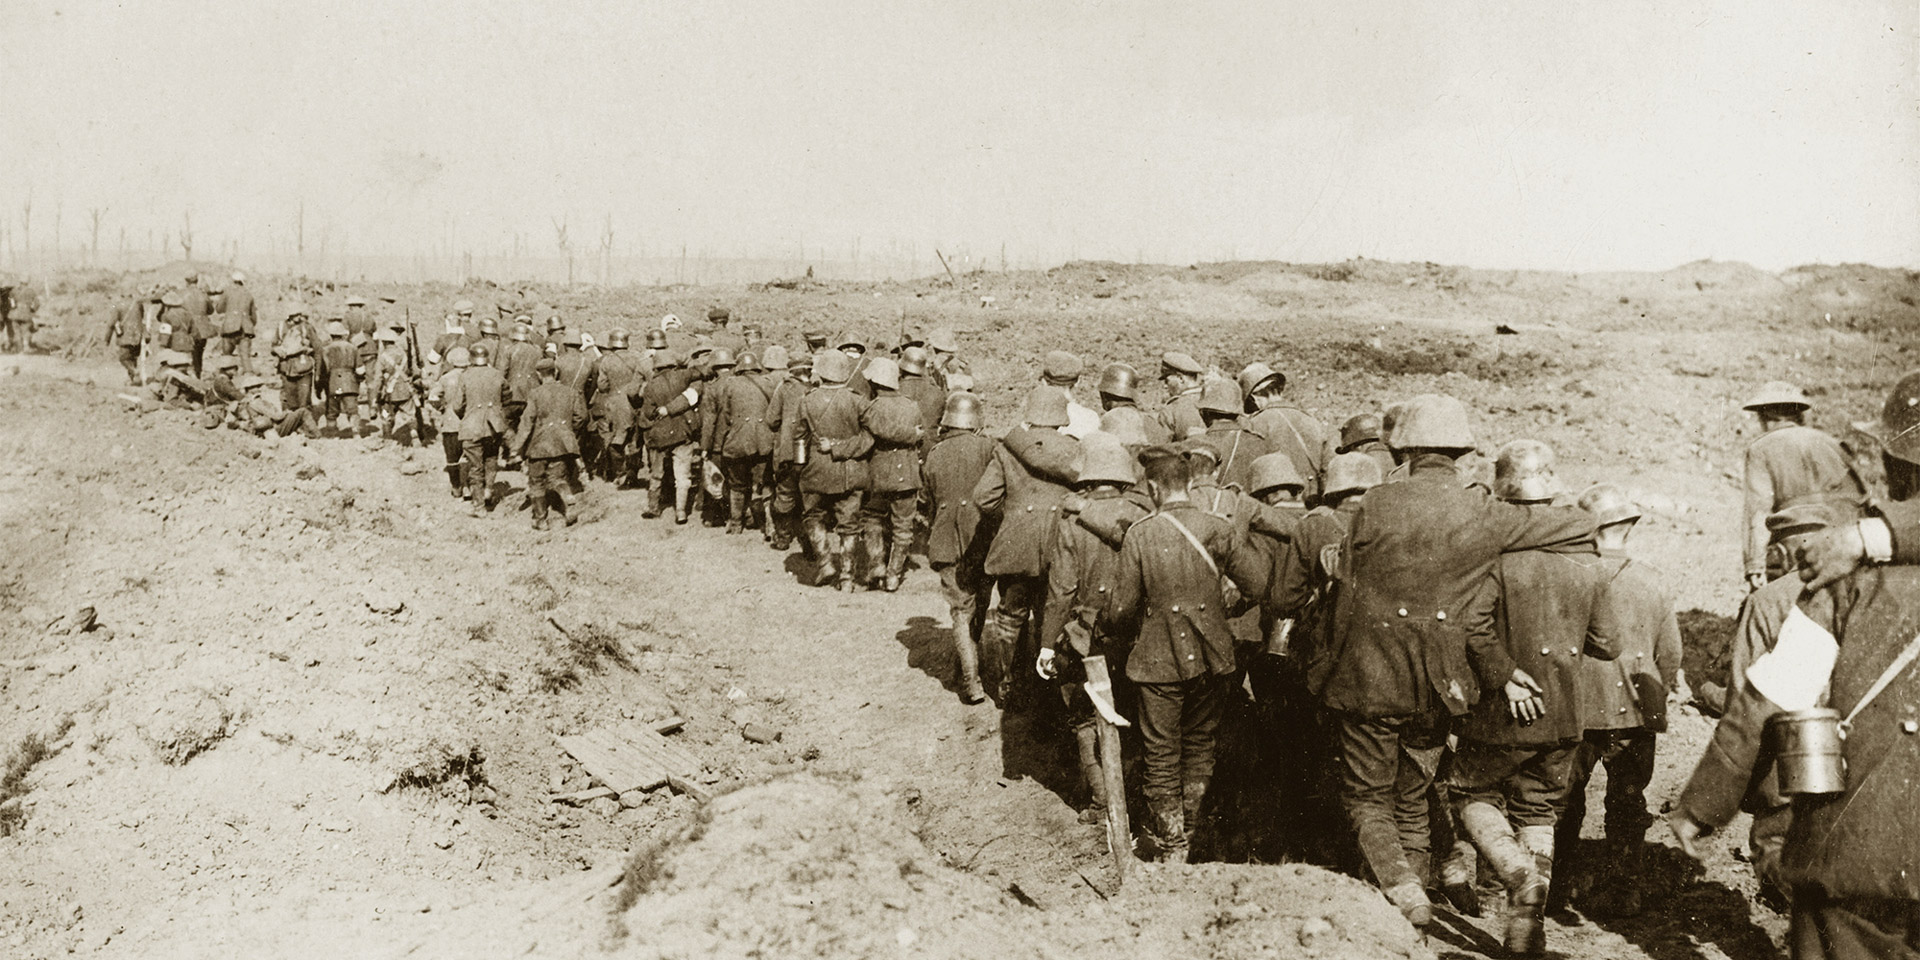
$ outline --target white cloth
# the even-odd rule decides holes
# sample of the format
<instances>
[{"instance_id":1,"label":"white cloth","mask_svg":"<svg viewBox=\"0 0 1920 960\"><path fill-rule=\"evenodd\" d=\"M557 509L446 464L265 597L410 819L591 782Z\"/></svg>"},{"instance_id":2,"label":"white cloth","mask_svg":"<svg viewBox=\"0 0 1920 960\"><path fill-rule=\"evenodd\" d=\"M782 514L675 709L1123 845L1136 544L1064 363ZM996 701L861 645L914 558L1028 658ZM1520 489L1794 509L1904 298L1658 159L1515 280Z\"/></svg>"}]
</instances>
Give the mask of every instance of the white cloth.
<instances>
[{"instance_id":1,"label":"white cloth","mask_svg":"<svg viewBox=\"0 0 1920 960\"><path fill-rule=\"evenodd\" d=\"M1832 634L1810 618L1796 604L1783 623L1775 647L1748 667L1746 679L1759 692L1784 710L1790 712L1811 709L1823 703L1837 657L1838 645Z\"/></svg>"}]
</instances>

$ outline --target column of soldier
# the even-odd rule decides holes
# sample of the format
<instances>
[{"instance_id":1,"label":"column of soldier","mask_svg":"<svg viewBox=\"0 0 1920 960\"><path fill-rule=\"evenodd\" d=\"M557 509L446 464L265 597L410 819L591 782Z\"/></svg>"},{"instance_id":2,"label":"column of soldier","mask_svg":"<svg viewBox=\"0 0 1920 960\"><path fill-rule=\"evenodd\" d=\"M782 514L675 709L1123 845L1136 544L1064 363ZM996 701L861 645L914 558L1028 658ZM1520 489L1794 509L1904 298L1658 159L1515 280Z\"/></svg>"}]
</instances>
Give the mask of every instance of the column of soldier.
<instances>
[{"instance_id":1,"label":"column of soldier","mask_svg":"<svg viewBox=\"0 0 1920 960\"><path fill-rule=\"evenodd\" d=\"M1436 905L1479 916L1484 875L1502 888L1505 945L1521 955L1542 952L1549 909L1636 915L1655 753L1669 701L1687 700L1674 607L1661 573L1624 549L1641 514L1621 488L1603 483L1571 497L1558 486L1552 449L1531 438L1506 442L1488 470L1460 401L1432 393L1346 419L1336 436L1286 397L1287 376L1256 361L1229 378L1176 351L1158 358L1165 403L1149 412L1137 369L1110 363L1097 376L1098 412L1074 399L1084 362L1064 350L1047 354L1010 431L987 436L985 409L951 330L904 330L895 346L810 330L791 353L717 307L699 336L669 315L632 352L624 329L600 343L551 316L538 337L530 315L516 316L507 335L461 300L432 344L372 324L358 298L321 333L295 303L272 343L281 394L249 375L233 423L258 431L364 431L443 444L450 490L479 516L496 508L495 470L521 464L537 529L557 505L571 525L586 474L647 493L643 515L759 532L779 552L798 541L820 586L898 590L919 531L951 611L956 690L967 704L1008 703L1019 681L1055 684L1075 734L1090 814L1107 804L1079 663L1097 653L1120 665L1120 708L1136 727L1147 855L1179 862L1206 827L1217 731L1231 697L1252 697L1264 736L1288 745L1298 812L1320 802L1345 815L1358 864L1416 927L1433 924ZM1750 839L1758 872L1793 900L1796 956L1913 921L1920 838L1901 804L1919 769L1920 689L1892 648L1920 625L1911 562L1920 557L1920 503L1901 505L1920 485L1920 373L1899 384L1880 421L1855 426L1882 442L1891 499L1873 505L1836 439L1805 425L1806 396L1776 382L1747 404L1764 428L1748 455L1745 536L1752 597L1743 610L1728 685L1704 691L1728 717L1672 815L1673 831L1688 854L1745 805L1760 810ZM1855 707L1847 749L1856 785L1877 776L1881 791L1785 797L1771 776L1770 719ZM1593 769L1606 765L1604 852L1571 869ZM173 334L174 368L198 357L246 357L245 345L191 344ZM1825 662L1791 639L1796 616L1827 638ZM243 323L203 327L250 338L251 311ZM1854 754L1862 741L1880 744L1872 767Z\"/></svg>"}]
</instances>

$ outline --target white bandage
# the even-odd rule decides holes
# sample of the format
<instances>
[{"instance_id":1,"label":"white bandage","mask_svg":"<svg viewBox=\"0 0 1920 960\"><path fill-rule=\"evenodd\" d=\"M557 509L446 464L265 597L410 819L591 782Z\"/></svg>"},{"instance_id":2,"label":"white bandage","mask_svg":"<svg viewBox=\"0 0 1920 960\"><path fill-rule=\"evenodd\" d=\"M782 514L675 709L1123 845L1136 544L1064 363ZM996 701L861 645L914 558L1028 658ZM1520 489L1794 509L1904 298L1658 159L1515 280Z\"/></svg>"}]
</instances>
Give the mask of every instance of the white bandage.
<instances>
[{"instance_id":1,"label":"white bandage","mask_svg":"<svg viewBox=\"0 0 1920 960\"><path fill-rule=\"evenodd\" d=\"M1893 555L1893 545L1889 525L1881 518L1867 518L1858 521L1858 529L1863 543L1866 558L1872 562L1881 563L1889 562Z\"/></svg>"},{"instance_id":2,"label":"white bandage","mask_svg":"<svg viewBox=\"0 0 1920 960\"><path fill-rule=\"evenodd\" d=\"M697 406L701 395L694 389L690 387L683 392L682 396L686 399L690 406Z\"/></svg>"},{"instance_id":3,"label":"white bandage","mask_svg":"<svg viewBox=\"0 0 1920 960\"><path fill-rule=\"evenodd\" d=\"M1748 667L1746 678L1759 692L1784 710L1789 712L1811 709L1822 703L1837 658L1838 644L1832 633L1812 620L1796 604L1782 624L1775 647Z\"/></svg>"}]
</instances>

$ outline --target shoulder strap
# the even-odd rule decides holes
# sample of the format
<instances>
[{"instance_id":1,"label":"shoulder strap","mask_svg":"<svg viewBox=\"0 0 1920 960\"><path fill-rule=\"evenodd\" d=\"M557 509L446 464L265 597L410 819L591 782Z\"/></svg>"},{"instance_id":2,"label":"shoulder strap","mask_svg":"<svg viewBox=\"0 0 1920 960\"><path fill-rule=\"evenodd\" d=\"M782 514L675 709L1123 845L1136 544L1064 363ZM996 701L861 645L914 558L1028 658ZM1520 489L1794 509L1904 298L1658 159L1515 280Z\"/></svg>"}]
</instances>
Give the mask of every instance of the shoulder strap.
<instances>
[{"instance_id":1,"label":"shoulder strap","mask_svg":"<svg viewBox=\"0 0 1920 960\"><path fill-rule=\"evenodd\" d=\"M1169 521L1200 555L1214 574L1219 577L1220 571L1217 562L1199 539L1183 524L1170 514L1162 512L1158 515Z\"/></svg>"},{"instance_id":2,"label":"shoulder strap","mask_svg":"<svg viewBox=\"0 0 1920 960\"><path fill-rule=\"evenodd\" d=\"M1920 634L1917 634L1881 674L1863 697L1856 703L1843 722L1850 725L1853 721L1894 679L1920 656Z\"/></svg>"}]
</instances>

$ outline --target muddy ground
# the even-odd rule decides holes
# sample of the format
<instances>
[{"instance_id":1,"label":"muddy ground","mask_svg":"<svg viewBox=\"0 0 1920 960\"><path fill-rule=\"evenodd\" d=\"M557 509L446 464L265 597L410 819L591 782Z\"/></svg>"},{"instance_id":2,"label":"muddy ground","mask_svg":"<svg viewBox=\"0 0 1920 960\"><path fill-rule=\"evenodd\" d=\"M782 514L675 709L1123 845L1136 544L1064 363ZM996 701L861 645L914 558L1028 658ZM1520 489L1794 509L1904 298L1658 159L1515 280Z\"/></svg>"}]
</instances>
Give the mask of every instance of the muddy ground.
<instances>
[{"instance_id":1,"label":"muddy ground","mask_svg":"<svg viewBox=\"0 0 1920 960\"><path fill-rule=\"evenodd\" d=\"M270 443L120 401L120 372L91 344L108 294L145 279L74 275L56 280L39 342L56 354L0 358L0 742L21 775L0 780L0 951L16 957L461 956L1265 956L1498 955L1492 924L1457 921L1422 945L1365 886L1306 864L1151 868L1117 892L1098 829L1077 822L1057 729L1004 730L993 708L961 706L951 689L938 583L917 568L900 594L838 594L799 585L800 564L749 538L640 519L641 493L591 487L582 525L536 535L520 510L475 520L448 494L436 453L348 439ZM456 299L558 308L598 332L724 304L788 344L808 325L892 337L902 320L957 328L1000 425L1049 347L1142 364L1172 346L1229 369L1256 357L1287 371L1301 404L1330 422L1388 399L1441 390L1467 400L1486 448L1525 435L1553 443L1570 486L1613 479L1636 491L1648 512L1631 550L1666 571L1687 620L1697 684L1740 598L1736 519L1741 452L1754 429L1737 404L1764 379L1794 379L1816 398L1815 423L1843 433L1911 366L1920 277L1865 267L1813 267L1773 275L1735 264L1698 263L1661 274L1577 276L1354 261L1327 265L1068 266L1044 273L980 274L910 283L572 291L297 283L328 312L352 293L394 296L378 310L423 324ZM1653 830L1646 914L1628 921L1565 917L1550 930L1550 949L1570 958L1770 956L1784 923L1754 895L1738 823L1696 868ZM673 739L699 754L712 805L668 789L575 807L547 797L589 785L554 739L613 721L685 720ZM1712 721L1683 709L1663 744L1654 804L1673 795L1703 746ZM294 281L256 281L265 316ZM750 722L781 734L765 744L741 736Z\"/></svg>"}]
</instances>

